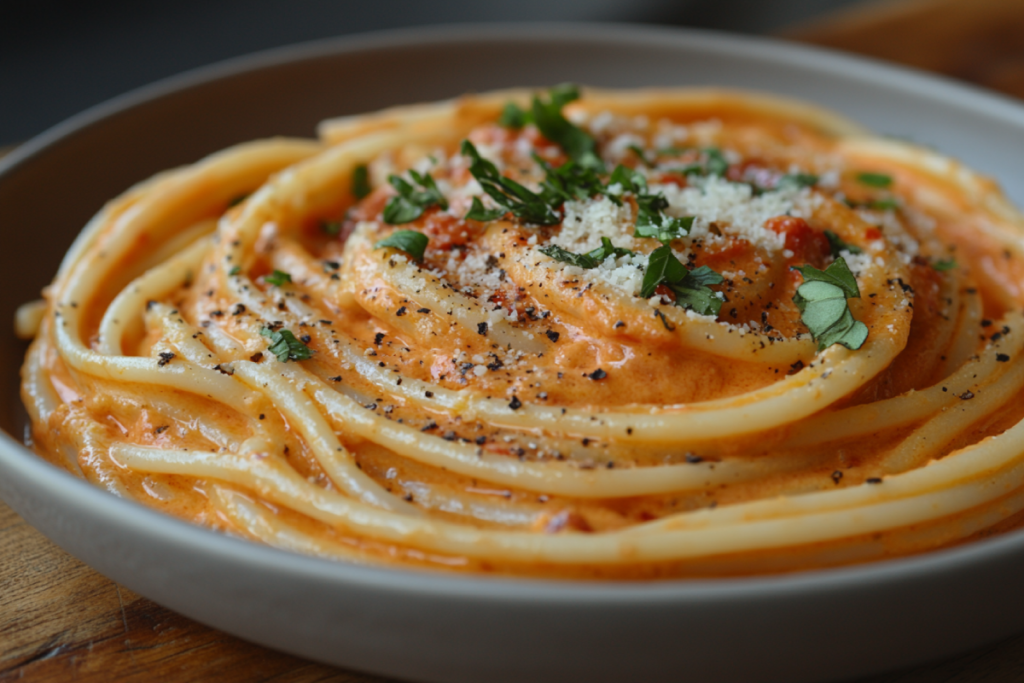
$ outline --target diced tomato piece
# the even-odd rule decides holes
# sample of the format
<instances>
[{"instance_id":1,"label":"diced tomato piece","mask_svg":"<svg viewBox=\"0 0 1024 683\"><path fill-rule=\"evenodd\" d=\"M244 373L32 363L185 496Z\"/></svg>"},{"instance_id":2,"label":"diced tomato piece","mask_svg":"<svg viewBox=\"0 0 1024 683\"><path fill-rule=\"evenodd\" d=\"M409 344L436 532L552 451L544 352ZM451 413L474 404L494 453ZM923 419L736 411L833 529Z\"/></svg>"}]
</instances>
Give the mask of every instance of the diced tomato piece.
<instances>
[{"instance_id":1,"label":"diced tomato piece","mask_svg":"<svg viewBox=\"0 0 1024 683\"><path fill-rule=\"evenodd\" d=\"M825 259L831 252L831 247L828 239L823 232L819 232L810 227L805 219L789 216L777 216L766 221L765 227L772 231L785 236L785 248L793 252L792 261L798 263L808 263L820 268L824 263Z\"/></svg>"},{"instance_id":2,"label":"diced tomato piece","mask_svg":"<svg viewBox=\"0 0 1024 683\"><path fill-rule=\"evenodd\" d=\"M667 285L663 284L659 284L655 290L655 295L660 295L665 297L674 302L676 300L676 296L674 292Z\"/></svg>"}]
</instances>

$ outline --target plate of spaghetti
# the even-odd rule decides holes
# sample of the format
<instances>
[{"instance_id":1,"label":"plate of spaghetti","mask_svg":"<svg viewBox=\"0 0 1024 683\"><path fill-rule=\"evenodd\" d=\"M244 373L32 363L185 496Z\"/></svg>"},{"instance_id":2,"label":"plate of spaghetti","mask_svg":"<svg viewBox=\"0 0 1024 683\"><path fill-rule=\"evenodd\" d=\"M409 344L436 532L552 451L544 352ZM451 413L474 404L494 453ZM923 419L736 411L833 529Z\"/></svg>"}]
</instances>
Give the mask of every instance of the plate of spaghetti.
<instances>
[{"instance_id":1,"label":"plate of spaghetti","mask_svg":"<svg viewBox=\"0 0 1024 683\"><path fill-rule=\"evenodd\" d=\"M1020 107L932 79L799 48L699 34L633 29L564 28L502 36L477 28L311 46L196 74L88 116L32 144L0 174L0 192L33 178L129 128L140 141L192 107L209 107L211 122L171 133L186 149L159 143L118 193L83 192L82 209L103 203L69 248L42 299L17 308L16 329L30 343L20 375L29 452L10 442L0 456L5 500L48 535L113 578L175 609L250 639L324 661L421 680L671 679L684 664L701 681L831 680L952 652L1020 629L1013 582L1024 561L1024 496L1023 217L988 175L1010 162L1024 128ZM434 96L388 92L360 80L359 64L386 74L390 63L417 64L399 77ZM343 73L349 100L288 98L297 88L323 90ZM955 133L981 144L957 161L942 143ZM426 85L421 75L454 56L468 65ZM944 151L865 128L881 119L889 132L916 134ZM289 103L260 116L246 108L256 97ZM278 136L315 122L316 137ZM849 649L866 653L855 663L834 664ZM911 128L923 111L939 111L926 126ZM499 60L501 54L528 54L522 65Z\"/></svg>"}]
</instances>

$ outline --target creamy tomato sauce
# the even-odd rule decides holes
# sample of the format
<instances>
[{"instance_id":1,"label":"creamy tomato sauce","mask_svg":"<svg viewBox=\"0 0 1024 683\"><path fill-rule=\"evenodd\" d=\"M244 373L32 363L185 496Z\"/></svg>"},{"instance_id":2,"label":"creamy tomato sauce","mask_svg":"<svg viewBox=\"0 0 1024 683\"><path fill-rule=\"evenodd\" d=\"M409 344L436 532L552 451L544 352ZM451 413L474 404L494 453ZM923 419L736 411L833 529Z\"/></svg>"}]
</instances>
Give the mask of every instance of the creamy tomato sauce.
<instances>
[{"instance_id":1,"label":"creamy tomato sauce","mask_svg":"<svg viewBox=\"0 0 1024 683\"><path fill-rule=\"evenodd\" d=\"M324 124L324 144L274 140L233 149L141 186L107 206L75 248L48 294L48 310L22 373L39 453L119 495L219 530L295 550L360 562L556 577L645 578L772 572L863 561L939 548L1014 525L1024 505L1020 394L1021 220L986 180L933 153L870 137L836 116L800 105L733 93L589 93L578 99L559 89L543 94L509 93Z\"/></svg>"}]
</instances>

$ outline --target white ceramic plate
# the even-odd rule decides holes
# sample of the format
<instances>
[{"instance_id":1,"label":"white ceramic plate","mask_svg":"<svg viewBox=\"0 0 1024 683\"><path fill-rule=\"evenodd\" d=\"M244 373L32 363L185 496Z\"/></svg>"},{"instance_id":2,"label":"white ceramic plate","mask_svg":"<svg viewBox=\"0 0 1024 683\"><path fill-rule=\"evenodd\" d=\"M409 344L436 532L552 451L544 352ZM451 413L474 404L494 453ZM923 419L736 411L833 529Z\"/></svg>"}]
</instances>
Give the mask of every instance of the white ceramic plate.
<instances>
[{"instance_id":1,"label":"white ceramic plate","mask_svg":"<svg viewBox=\"0 0 1024 683\"><path fill-rule=\"evenodd\" d=\"M192 527L91 487L32 456L16 439L0 433L0 497L60 546L118 582L192 618L256 642L324 662L419 681L691 681L760 683L838 680L954 654L1024 628L1024 533L1014 533L953 550L864 566L767 578L639 584L587 584L477 578L355 567L278 551ZM1012 199L1024 202L1024 107L996 96L909 71L782 43L679 30L579 25L501 26L406 31L306 45L241 59L171 79L93 109L26 144L0 165L0 271L6 275L0 319L10 321L17 303L37 297L74 235L103 201L159 169L187 162L237 141L277 134L311 135L318 119L401 103L445 98L465 91L572 81L599 86L716 85L752 88L794 96L836 109L882 133L902 135L932 145L1002 180ZM0 392L0 424L11 434L20 434L23 424L15 387L23 347L7 332L0 336L6 392Z\"/></svg>"}]
</instances>

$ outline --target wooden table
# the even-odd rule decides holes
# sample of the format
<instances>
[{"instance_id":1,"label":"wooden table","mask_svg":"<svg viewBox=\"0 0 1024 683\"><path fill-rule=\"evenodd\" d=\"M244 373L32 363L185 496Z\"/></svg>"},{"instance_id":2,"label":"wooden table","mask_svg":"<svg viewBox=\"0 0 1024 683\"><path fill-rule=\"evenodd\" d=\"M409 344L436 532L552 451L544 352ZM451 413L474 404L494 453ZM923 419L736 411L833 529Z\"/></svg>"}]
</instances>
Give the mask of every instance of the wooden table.
<instances>
[{"instance_id":1,"label":"wooden table","mask_svg":"<svg viewBox=\"0 0 1024 683\"><path fill-rule=\"evenodd\" d=\"M319 665L253 645L191 621L121 587L61 551L0 502L0 680L53 681L187 681L196 680L239 681L383 683L384 679ZM789 38L900 62L970 81L1020 97L1024 96L1024 0L904 0L893 3L867 3L814 24L796 27L784 33ZM863 680L859 683L955 683L1024 681L1024 635L947 661Z\"/></svg>"}]
</instances>

